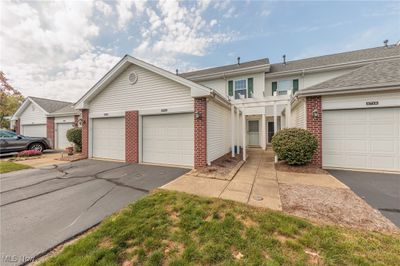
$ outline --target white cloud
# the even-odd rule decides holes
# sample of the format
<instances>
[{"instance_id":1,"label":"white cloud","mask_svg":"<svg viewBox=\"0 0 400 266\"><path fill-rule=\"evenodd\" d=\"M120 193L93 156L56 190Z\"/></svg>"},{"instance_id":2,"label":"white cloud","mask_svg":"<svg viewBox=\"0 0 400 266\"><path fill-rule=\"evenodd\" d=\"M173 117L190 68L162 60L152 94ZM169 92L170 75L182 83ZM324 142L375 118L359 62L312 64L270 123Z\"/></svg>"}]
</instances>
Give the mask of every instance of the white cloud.
<instances>
[{"instance_id":1,"label":"white cloud","mask_svg":"<svg viewBox=\"0 0 400 266\"><path fill-rule=\"evenodd\" d=\"M118 29L122 30L123 29L127 26L129 22L133 19L134 15L138 16L142 14L145 9L147 2L146 0L118 0L117 3L116 7L118 15ZM133 11L131 10L134 9Z\"/></svg>"},{"instance_id":2,"label":"white cloud","mask_svg":"<svg viewBox=\"0 0 400 266\"><path fill-rule=\"evenodd\" d=\"M108 16L112 14L112 7L106 3L102 1L96 1L95 4L95 8L96 6L97 10L104 14L106 16Z\"/></svg>"},{"instance_id":3,"label":"white cloud","mask_svg":"<svg viewBox=\"0 0 400 266\"><path fill-rule=\"evenodd\" d=\"M210 21L210 26L212 26L216 25L218 21L215 19L214 19Z\"/></svg>"},{"instance_id":4,"label":"white cloud","mask_svg":"<svg viewBox=\"0 0 400 266\"><path fill-rule=\"evenodd\" d=\"M266 17L270 15L271 13L271 11L267 9L263 9L260 14L262 17Z\"/></svg>"}]
</instances>

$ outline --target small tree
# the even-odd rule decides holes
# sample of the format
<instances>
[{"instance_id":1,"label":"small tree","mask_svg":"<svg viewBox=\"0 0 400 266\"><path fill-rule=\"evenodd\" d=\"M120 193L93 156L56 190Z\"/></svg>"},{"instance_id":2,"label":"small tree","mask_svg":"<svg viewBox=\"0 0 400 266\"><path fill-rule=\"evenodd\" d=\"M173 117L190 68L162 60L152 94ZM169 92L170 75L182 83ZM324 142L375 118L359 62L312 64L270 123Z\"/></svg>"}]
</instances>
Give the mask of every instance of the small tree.
<instances>
[{"instance_id":1,"label":"small tree","mask_svg":"<svg viewBox=\"0 0 400 266\"><path fill-rule=\"evenodd\" d=\"M77 127L73 128L72 128L67 131L66 136L68 140L69 141L73 143L74 143L76 151L79 152L82 150L82 129Z\"/></svg>"},{"instance_id":2,"label":"small tree","mask_svg":"<svg viewBox=\"0 0 400 266\"><path fill-rule=\"evenodd\" d=\"M24 98L21 93L10 85L3 71L0 71L0 128L10 128L9 120L5 117L12 116L21 104L23 102Z\"/></svg>"},{"instance_id":3,"label":"small tree","mask_svg":"<svg viewBox=\"0 0 400 266\"><path fill-rule=\"evenodd\" d=\"M281 130L275 135L273 136L272 141L273 150L274 150L280 160L284 160L290 165L303 165L311 161L312 157L316 150L318 146L318 142L316 137L310 132L304 129L296 128L287 128Z\"/></svg>"}]
</instances>

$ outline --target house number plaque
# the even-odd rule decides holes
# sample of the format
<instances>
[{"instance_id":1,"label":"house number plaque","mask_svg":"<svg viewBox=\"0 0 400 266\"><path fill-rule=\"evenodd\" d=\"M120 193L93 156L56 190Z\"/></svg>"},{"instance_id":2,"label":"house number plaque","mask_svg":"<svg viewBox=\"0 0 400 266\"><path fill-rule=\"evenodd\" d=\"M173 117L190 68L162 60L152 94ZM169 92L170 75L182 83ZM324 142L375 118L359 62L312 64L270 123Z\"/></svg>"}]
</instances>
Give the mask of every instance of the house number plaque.
<instances>
[{"instance_id":1,"label":"house number plaque","mask_svg":"<svg viewBox=\"0 0 400 266\"><path fill-rule=\"evenodd\" d=\"M379 102L377 101L368 101L370 102L366 102L367 107L368 106L379 105Z\"/></svg>"}]
</instances>

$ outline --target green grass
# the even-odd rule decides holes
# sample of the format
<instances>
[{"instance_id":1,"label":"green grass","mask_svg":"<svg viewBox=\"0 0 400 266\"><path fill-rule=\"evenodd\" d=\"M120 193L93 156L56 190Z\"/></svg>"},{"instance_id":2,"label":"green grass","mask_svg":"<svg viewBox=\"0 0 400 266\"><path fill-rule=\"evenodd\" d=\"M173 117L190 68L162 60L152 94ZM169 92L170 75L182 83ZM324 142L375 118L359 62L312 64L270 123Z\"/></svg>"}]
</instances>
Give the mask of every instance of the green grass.
<instances>
[{"instance_id":1,"label":"green grass","mask_svg":"<svg viewBox=\"0 0 400 266\"><path fill-rule=\"evenodd\" d=\"M12 162L2 161L0 161L0 173L6 173L14 171L22 170L23 169L27 169L32 168L29 166Z\"/></svg>"},{"instance_id":2,"label":"green grass","mask_svg":"<svg viewBox=\"0 0 400 266\"><path fill-rule=\"evenodd\" d=\"M400 236L356 230L345 229L333 226L316 225L299 218L272 211L258 209L234 202L193 196L183 193L169 192L160 190L142 199L103 221L98 228L74 243L65 247L62 252L46 261L42 265L119 265L130 260L131 265L300 265L320 264L327 265L400 265Z\"/></svg>"}]
</instances>

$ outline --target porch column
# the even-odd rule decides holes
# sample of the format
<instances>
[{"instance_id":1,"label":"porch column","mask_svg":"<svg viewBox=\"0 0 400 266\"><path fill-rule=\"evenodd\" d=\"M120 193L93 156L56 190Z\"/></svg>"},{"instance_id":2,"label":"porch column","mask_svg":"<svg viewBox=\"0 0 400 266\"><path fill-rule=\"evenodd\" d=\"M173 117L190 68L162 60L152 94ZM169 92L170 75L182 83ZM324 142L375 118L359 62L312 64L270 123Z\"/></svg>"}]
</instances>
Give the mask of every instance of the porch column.
<instances>
[{"instance_id":1,"label":"porch column","mask_svg":"<svg viewBox=\"0 0 400 266\"><path fill-rule=\"evenodd\" d=\"M277 105L275 101L274 102L273 108L274 122L274 135L277 131Z\"/></svg>"},{"instance_id":2,"label":"porch column","mask_svg":"<svg viewBox=\"0 0 400 266\"><path fill-rule=\"evenodd\" d=\"M246 117L244 113L242 111L242 134L243 150L243 161L246 161L246 145L247 147L246 142Z\"/></svg>"},{"instance_id":3,"label":"porch column","mask_svg":"<svg viewBox=\"0 0 400 266\"><path fill-rule=\"evenodd\" d=\"M240 145L241 147L240 142L240 111L237 107L236 111L237 109L236 116L236 130L237 134L236 136L237 150L237 154L240 154Z\"/></svg>"},{"instance_id":4,"label":"porch column","mask_svg":"<svg viewBox=\"0 0 400 266\"><path fill-rule=\"evenodd\" d=\"M231 105L231 156L234 157L235 157L235 125L235 109L234 105Z\"/></svg>"},{"instance_id":5,"label":"porch column","mask_svg":"<svg viewBox=\"0 0 400 266\"><path fill-rule=\"evenodd\" d=\"M274 102L273 110L274 118L274 134L276 134L277 130L277 105L275 101ZM274 159L276 163L278 160L278 158L276 154Z\"/></svg>"},{"instance_id":6,"label":"porch column","mask_svg":"<svg viewBox=\"0 0 400 266\"><path fill-rule=\"evenodd\" d=\"M261 145L262 149L266 150L266 118L265 114L262 114L261 127L261 132L262 140Z\"/></svg>"},{"instance_id":7,"label":"porch column","mask_svg":"<svg viewBox=\"0 0 400 266\"><path fill-rule=\"evenodd\" d=\"M292 92L291 90L289 91L288 92L290 96L289 102L288 102L286 110L286 118L287 116L286 124L286 128L290 128L292 126L291 123L291 104Z\"/></svg>"}]
</instances>

